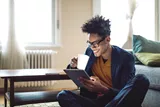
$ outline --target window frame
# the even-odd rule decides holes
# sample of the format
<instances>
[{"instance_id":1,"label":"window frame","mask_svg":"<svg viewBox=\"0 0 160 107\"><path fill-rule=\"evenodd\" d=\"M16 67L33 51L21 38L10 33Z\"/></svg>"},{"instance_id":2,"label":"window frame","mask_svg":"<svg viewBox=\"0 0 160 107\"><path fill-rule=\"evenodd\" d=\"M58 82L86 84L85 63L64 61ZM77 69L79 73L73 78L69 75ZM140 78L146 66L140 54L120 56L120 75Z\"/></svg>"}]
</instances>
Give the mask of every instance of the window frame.
<instances>
[{"instance_id":1,"label":"window frame","mask_svg":"<svg viewBox=\"0 0 160 107\"><path fill-rule=\"evenodd\" d=\"M32 50L37 49L57 49L61 47L62 47L61 44L60 29L60 11L61 5L60 7L61 3L61 0L52 0L52 29L51 27L52 31L51 33L52 35L52 42L48 43L39 43L41 42L37 43L25 43L24 46L25 49L32 49L30 50L34 49ZM9 8L11 8L15 6L14 3L11 3L9 6ZM2 43L0 43L0 49L2 49ZM11 14L13 14L12 12Z\"/></svg>"},{"instance_id":2,"label":"window frame","mask_svg":"<svg viewBox=\"0 0 160 107\"><path fill-rule=\"evenodd\" d=\"M30 43L25 44L25 49L32 49L30 50L39 49L57 49L63 46L61 46L60 33L60 2L61 4L60 0L52 0L52 43L39 43L41 42L37 43L33 43L29 44Z\"/></svg>"}]
</instances>

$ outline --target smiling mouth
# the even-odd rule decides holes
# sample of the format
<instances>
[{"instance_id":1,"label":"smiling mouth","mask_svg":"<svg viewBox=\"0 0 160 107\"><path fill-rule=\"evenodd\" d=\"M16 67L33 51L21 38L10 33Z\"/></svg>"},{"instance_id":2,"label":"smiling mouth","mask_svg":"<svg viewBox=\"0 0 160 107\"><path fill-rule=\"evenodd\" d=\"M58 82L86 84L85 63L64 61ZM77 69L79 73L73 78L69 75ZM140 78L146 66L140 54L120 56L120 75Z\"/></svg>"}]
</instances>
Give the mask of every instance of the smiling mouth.
<instances>
[{"instance_id":1,"label":"smiling mouth","mask_svg":"<svg viewBox=\"0 0 160 107\"><path fill-rule=\"evenodd\" d=\"M95 53L93 54L95 54L99 52L99 50L92 51Z\"/></svg>"}]
</instances>

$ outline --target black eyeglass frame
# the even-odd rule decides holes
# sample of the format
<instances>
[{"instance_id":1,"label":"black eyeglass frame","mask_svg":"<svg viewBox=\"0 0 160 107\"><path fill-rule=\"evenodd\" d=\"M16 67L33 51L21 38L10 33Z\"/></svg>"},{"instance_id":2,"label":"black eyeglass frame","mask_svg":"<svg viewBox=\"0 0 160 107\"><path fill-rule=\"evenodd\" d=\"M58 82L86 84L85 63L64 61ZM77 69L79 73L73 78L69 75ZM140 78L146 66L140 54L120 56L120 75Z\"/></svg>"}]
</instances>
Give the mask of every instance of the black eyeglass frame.
<instances>
[{"instance_id":1,"label":"black eyeglass frame","mask_svg":"<svg viewBox=\"0 0 160 107\"><path fill-rule=\"evenodd\" d=\"M100 46L98 45L104 40L105 40L106 37L103 37L102 39L94 41L93 42L87 41L89 47L95 48Z\"/></svg>"}]
</instances>

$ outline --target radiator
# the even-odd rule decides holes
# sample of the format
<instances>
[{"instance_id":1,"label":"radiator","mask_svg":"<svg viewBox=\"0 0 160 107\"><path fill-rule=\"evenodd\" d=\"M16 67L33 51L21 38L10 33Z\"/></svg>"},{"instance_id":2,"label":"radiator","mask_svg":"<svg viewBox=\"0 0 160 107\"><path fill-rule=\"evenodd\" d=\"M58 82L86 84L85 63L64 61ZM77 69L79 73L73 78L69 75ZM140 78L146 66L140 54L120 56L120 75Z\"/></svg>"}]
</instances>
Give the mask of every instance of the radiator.
<instances>
[{"instance_id":1,"label":"radiator","mask_svg":"<svg viewBox=\"0 0 160 107\"><path fill-rule=\"evenodd\" d=\"M52 50L26 50L27 59L28 63L28 67L31 69L44 68L54 68L54 56L56 52Z\"/></svg>"},{"instance_id":2,"label":"radiator","mask_svg":"<svg viewBox=\"0 0 160 107\"><path fill-rule=\"evenodd\" d=\"M26 53L28 65L28 69L40 69L47 68L51 69L49 68L54 68L55 56L56 52L52 50L26 50ZM22 88L29 87L40 87L53 86L55 83L55 81L35 81L33 82L23 82L15 83L15 88L18 87L16 88L24 87ZM0 79L0 88L3 87L4 83L2 79Z\"/></svg>"}]
</instances>

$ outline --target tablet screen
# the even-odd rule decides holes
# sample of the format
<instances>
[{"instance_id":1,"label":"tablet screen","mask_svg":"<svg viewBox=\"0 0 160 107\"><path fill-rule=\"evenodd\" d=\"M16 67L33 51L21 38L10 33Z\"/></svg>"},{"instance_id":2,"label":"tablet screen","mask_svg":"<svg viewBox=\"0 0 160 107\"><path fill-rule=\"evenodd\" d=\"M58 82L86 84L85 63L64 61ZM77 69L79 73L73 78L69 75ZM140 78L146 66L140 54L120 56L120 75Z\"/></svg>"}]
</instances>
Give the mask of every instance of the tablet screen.
<instances>
[{"instance_id":1,"label":"tablet screen","mask_svg":"<svg viewBox=\"0 0 160 107\"><path fill-rule=\"evenodd\" d=\"M89 75L83 70L77 69L64 69L64 71L69 77L70 78L71 78L74 83L79 87L83 87L83 83L82 85L78 79L78 78L82 77L88 79L90 79Z\"/></svg>"}]
</instances>

